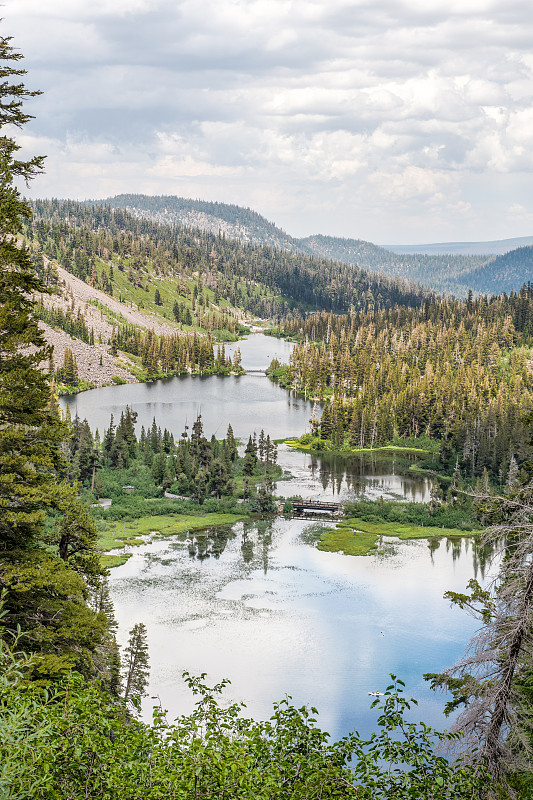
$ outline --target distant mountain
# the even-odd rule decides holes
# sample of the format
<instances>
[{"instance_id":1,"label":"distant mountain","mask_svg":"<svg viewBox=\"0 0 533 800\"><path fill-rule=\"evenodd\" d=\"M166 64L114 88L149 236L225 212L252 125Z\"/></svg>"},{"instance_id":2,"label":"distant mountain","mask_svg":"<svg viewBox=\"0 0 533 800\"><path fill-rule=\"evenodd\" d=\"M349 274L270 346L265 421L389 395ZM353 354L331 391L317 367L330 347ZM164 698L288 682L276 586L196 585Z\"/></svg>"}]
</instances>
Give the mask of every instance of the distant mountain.
<instances>
[{"instance_id":1,"label":"distant mountain","mask_svg":"<svg viewBox=\"0 0 533 800\"><path fill-rule=\"evenodd\" d=\"M316 235L300 240L307 249L314 254L352 264L369 271L382 273L388 276L397 276L447 294L465 295L470 287L468 280L466 286L463 280L471 271L480 269L490 257L453 255L395 254L384 248L366 241Z\"/></svg>"},{"instance_id":2,"label":"distant mountain","mask_svg":"<svg viewBox=\"0 0 533 800\"><path fill-rule=\"evenodd\" d=\"M102 201L114 208L123 208L137 218L146 218L160 223L173 225L177 224L237 239L244 243L271 246L291 252L309 252L295 239L253 210L235 205L216 202L210 202L172 196L151 196L131 194L122 194Z\"/></svg>"},{"instance_id":3,"label":"distant mountain","mask_svg":"<svg viewBox=\"0 0 533 800\"><path fill-rule=\"evenodd\" d=\"M412 245L381 245L387 250L399 254L451 254L474 255L500 255L508 252L512 250L533 244L533 236L528 236L500 240L476 242L454 242Z\"/></svg>"},{"instance_id":4,"label":"distant mountain","mask_svg":"<svg viewBox=\"0 0 533 800\"><path fill-rule=\"evenodd\" d=\"M524 251L529 248L516 245L533 245L533 236L487 242L462 242L420 245L379 246L363 240L317 235L301 238L294 238L253 210L235 205L168 196L153 196L124 194L102 201L113 208L125 209L135 217L165 224L196 228L215 235L253 245L268 246L284 251L334 260L375 273L381 273L389 277L398 277L443 293L464 296L471 290L475 293L500 293L518 289L531 278L531 266ZM510 250L518 255L511 257L509 262L500 262L496 256Z\"/></svg>"},{"instance_id":5,"label":"distant mountain","mask_svg":"<svg viewBox=\"0 0 533 800\"><path fill-rule=\"evenodd\" d=\"M482 286L482 292L489 294L498 294L505 291L508 295L512 290L518 290L524 283L533 282L533 245L512 250L494 259L483 267L470 273L467 277L469 286L473 284Z\"/></svg>"}]
</instances>

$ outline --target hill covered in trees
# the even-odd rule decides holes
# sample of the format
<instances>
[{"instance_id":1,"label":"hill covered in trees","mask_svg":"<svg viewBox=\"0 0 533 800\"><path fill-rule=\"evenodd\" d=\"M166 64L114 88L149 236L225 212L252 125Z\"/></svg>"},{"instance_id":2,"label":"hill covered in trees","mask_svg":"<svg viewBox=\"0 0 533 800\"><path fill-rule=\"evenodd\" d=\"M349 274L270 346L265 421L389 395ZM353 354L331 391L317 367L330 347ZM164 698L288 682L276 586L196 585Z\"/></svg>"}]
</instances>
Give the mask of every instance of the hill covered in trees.
<instances>
[{"instance_id":1,"label":"hill covered in trees","mask_svg":"<svg viewBox=\"0 0 533 800\"><path fill-rule=\"evenodd\" d=\"M533 396L531 347L533 343L533 289L525 286L517 295L472 300L430 299L420 307L359 311L348 315L314 314L284 323L284 332L302 340L291 355L289 367L280 370L275 364L273 372L284 384L311 397L330 400L316 429L318 450L330 442L334 449L375 447L391 441L409 440L423 435L441 442L439 469L451 475L457 468L470 480L486 475L501 484L516 477L516 472L532 455L527 423L533 410Z\"/></svg>"},{"instance_id":2,"label":"hill covered in trees","mask_svg":"<svg viewBox=\"0 0 533 800\"><path fill-rule=\"evenodd\" d=\"M198 200L173 196L152 196L133 194L122 194L100 201L113 208L122 208L138 218L150 219L163 224L178 225L224 235L247 244L267 245L293 252L313 253L295 239L251 209L231 204Z\"/></svg>"},{"instance_id":3,"label":"hill covered in trees","mask_svg":"<svg viewBox=\"0 0 533 800\"><path fill-rule=\"evenodd\" d=\"M533 244L517 248L497 257L485 265L471 272L467 277L463 276L459 279L463 284L479 283L483 288L483 292L490 294L504 292L509 293L513 291L521 281L528 283L533 279Z\"/></svg>"},{"instance_id":4,"label":"hill covered in trees","mask_svg":"<svg viewBox=\"0 0 533 800\"><path fill-rule=\"evenodd\" d=\"M319 235L314 235L299 239L292 237L256 212L239 206L170 196L153 196L126 194L100 201L114 208L124 209L140 219L150 219L161 223L189 227L260 246L264 245L290 252L311 255L352 265L368 272L403 278L442 293L465 297L470 289L475 293L496 293L516 291L530 278L530 264L520 245L531 242L508 239L508 250L519 248L513 257L513 269L499 279L499 267L494 264L495 252L502 253L505 242L495 243L496 251L487 243L487 251L480 250L482 243L469 249L465 244L451 243L448 252L445 245L429 245L422 247L397 247L385 248L363 240Z\"/></svg>"},{"instance_id":5,"label":"hill covered in trees","mask_svg":"<svg viewBox=\"0 0 533 800\"><path fill-rule=\"evenodd\" d=\"M205 322L205 314L222 309L227 306L262 317L283 316L295 310L323 309L339 312L371 306L420 305L425 294L420 288L395 278L387 278L329 259L289 252L265 245L243 244L237 240L194 228L182 228L137 217L123 210L68 201L38 201L32 204L33 222L26 225L25 234L34 247L36 259L41 255L54 260L77 277L112 294L129 300L155 297L155 289L159 289L159 303L154 304L170 318L175 300L190 305L192 292L196 323L199 309Z\"/></svg>"},{"instance_id":6,"label":"hill covered in trees","mask_svg":"<svg viewBox=\"0 0 533 800\"><path fill-rule=\"evenodd\" d=\"M489 260L487 256L467 256L451 254L434 255L416 254L396 254L384 248L366 241L317 235L302 240L310 250L319 255L355 265L372 272L379 272L389 276L397 276L446 294L453 294L459 296L466 295L468 288L481 291L475 281L469 280L473 269L482 274L485 263Z\"/></svg>"}]
</instances>

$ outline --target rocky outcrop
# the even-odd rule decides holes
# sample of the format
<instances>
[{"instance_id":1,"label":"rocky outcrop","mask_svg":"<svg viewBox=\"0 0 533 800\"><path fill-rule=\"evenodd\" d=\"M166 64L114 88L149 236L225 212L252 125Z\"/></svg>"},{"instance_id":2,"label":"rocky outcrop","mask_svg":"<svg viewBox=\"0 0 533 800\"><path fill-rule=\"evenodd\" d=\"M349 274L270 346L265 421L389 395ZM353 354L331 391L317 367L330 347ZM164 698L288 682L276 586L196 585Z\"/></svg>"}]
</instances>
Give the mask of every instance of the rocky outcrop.
<instances>
[{"instance_id":1,"label":"rocky outcrop","mask_svg":"<svg viewBox=\"0 0 533 800\"><path fill-rule=\"evenodd\" d=\"M115 357L109 354L109 344L100 344L90 345L72 337L62 330L53 329L45 323L39 321L39 327L43 330L47 342L53 346L53 358L55 367L62 366L65 348L69 347L77 361L79 378L90 382L96 387L112 383L114 375L129 383L136 383L137 379L125 368L125 364L132 363L123 353Z\"/></svg>"}]
</instances>

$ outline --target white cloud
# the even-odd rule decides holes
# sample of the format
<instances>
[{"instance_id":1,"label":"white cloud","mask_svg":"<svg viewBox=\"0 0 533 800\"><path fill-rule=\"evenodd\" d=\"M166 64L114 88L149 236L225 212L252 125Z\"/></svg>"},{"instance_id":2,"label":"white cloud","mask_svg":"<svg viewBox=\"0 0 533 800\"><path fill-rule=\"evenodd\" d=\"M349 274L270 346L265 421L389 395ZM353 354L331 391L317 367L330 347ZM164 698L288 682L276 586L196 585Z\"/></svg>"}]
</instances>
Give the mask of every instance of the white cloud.
<instances>
[{"instance_id":1,"label":"white cloud","mask_svg":"<svg viewBox=\"0 0 533 800\"><path fill-rule=\"evenodd\" d=\"M94 197L121 191L173 192L251 205L295 234L321 232L372 238L389 226L381 240L467 238L470 229L474 239L528 234L532 209L529 186L533 164L533 20L527 0L431 0L293 0L113 0L6 0L3 29L26 56L27 84L44 88L45 94L28 107L37 116L22 138L29 152L48 152L47 175L36 182L34 195ZM511 186L524 213L509 213Z\"/></svg>"}]
</instances>

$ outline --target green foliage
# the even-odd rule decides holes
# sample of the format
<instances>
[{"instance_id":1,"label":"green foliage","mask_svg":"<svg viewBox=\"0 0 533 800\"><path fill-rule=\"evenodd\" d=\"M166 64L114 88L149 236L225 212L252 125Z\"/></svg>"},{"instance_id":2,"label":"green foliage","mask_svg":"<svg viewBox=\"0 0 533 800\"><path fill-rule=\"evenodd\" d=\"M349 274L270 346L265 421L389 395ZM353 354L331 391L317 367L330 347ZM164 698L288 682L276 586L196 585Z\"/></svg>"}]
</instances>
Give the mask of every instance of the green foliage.
<instances>
[{"instance_id":1,"label":"green foliage","mask_svg":"<svg viewBox=\"0 0 533 800\"><path fill-rule=\"evenodd\" d=\"M322 532L317 549L333 552L341 551L347 555L367 555L377 549L379 541L382 536L396 537L402 540L417 539L429 539L433 541L441 537L452 539L464 536L466 531L460 529L408 524L403 524L395 522L386 522L377 518L376 521L368 521L355 517L348 517L340 523L333 529L326 529Z\"/></svg>"},{"instance_id":2,"label":"green foliage","mask_svg":"<svg viewBox=\"0 0 533 800\"><path fill-rule=\"evenodd\" d=\"M19 631L8 645L5 639L1 621L6 613L2 608L7 594L4 589L0 596L0 703L3 711L0 715L0 799L5 800L32 798L42 779L42 775L36 775L32 769L35 752L44 748L52 731L52 726L48 720L36 719L36 705L30 697L19 692L20 685L31 664L31 658L26 654L18 650L21 635Z\"/></svg>"},{"instance_id":3,"label":"green foliage","mask_svg":"<svg viewBox=\"0 0 533 800\"><path fill-rule=\"evenodd\" d=\"M493 257L482 255L441 254L431 255L416 253L400 254L366 241L318 235L299 240L316 254L355 265L370 272L379 272L389 276L398 276L423 286L427 286L436 291L457 296L466 296L469 287L477 291L498 293L520 286L524 279L509 283L489 286L484 280L485 273L492 269Z\"/></svg>"},{"instance_id":4,"label":"green foliage","mask_svg":"<svg viewBox=\"0 0 533 800\"><path fill-rule=\"evenodd\" d=\"M401 307L358 310L346 315L314 314L285 321L284 330L300 339L283 374L277 369L273 371L284 386L312 398L327 400L320 423L313 426L313 436L320 436L325 450L340 451L402 447L428 450L434 456L423 465L451 476L457 464L471 483L486 472L493 481L505 481L513 456L520 467L531 452L523 419L533 406L533 394L529 370L529 346L533 341L533 288L529 285L509 297L470 298L465 301L431 298L420 308ZM318 450L318 440L307 444Z\"/></svg>"},{"instance_id":5,"label":"green foliage","mask_svg":"<svg viewBox=\"0 0 533 800\"><path fill-rule=\"evenodd\" d=\"M379 537L379 533L360 530L359 525L355 531L357 521L353 520L353 528L350 520L346 520L346 522L338 525L334 528L325 528L320 535L317 545L317 549L327 552L341 552L346 555L357 556L365 556L376 551Z\"/></svg>"},{"instance_id":6,"label":"green foliage","mask_svg":"<svg viewBox=\"0 0 533 800\"><path fill-rule=\"evenodd\" d=\"M26 72L16 68L16 62L22 57L11 48L10 38L0 37L3 82L0 87L0 126L3 131L0 141L0 552L10 546L25 546L36 536L43 518L42 510L53 489L55 474L61 463L60 451L61 425L55 414L49 409L50 391L46 377L38 365L48 361L51 353L32 313L32 294L48 291L36 274L28 250L17 242L22 220L30 216L30 210L15 187L15 180L22 178L28 180L41 170L43 158L35 157L27 161L18 161L17 152L21 147L4 130L7 126L22 127L31 117L22 111L23 100L39 93L26 90L23 84L15 81Z\"/></svg>"},{"instance_id":7,"label":"green foliage","mask_svg":"<svg viewBox=\"0 0 533 800\"><path fill-rule=\"evenodd\" d=\"M490 260L488 264L473 271L467 276L468 282L462 281L475 290L490 294L510 293L522 285L526 279L530 279L533 267L533 246L530 245L513 249L506 253Z\"/></svg>"},{"instance_id":8,"label":"green foliage","mask_svg":"<svg viewBox=\"0 0 533 800\"><path fill-rule=\"evenodd\" d=\"M35 317L43 321L52 327L61 329L65 331L74 338L77 338L86 343L94 344L94 333L88 329L88 328L80 309L75 316L70 310L64 311L60 308L50 308L40 302L35 304L34 309L34 313Z\"/></svg>"},{"instance_id":9,"label":"green foliage","mask_svg":"<svg viewBox=\"0 0 533 800\"><path fill-rule=\"evenodd\" d=\"M6 665L3 693L19 679L17 665L23 664L26 678L42 681L58 678L74 669L107 685L109 673L107 650L110 641L109 626L105 614L95 612L88 606L89 586L98 584L101 570L95 550L96 534L93 520L77 496L77 489L62 480L66 463L62 450L69 429L59 419L46 374L39 366L50 362L51 354L33 312L33 296L50 292L39 277L29 252L19 238L23 221L30 218L30 210L15 187L16 179L28 180L41 170L43 159L17 160L18 145L10 135L14 128L20 128L31 118L22 111L23 100L38 93L28 91L18 79L26 73L15 66L21 56L12 49L9 38L0 37L0 57L3 82L0 86L0 313L0 586L5 605L0 650ZM26 644L33 658L16 662L6 649L10 635L16 638L19 625L27 632ZM21 704L11 716L6 741L13 743L22 732L28 712ZM64 362L65 380L75 383L75 360L67 348ZM32 780L29 776L17 797L32 796ZM33 734L28 731L25 752L32 744ZM0 787L0 796L12 796L7 789ZM82 458L77 467L83 471Z\"/></svg>"},{"instance_id":10,"label":"green foliage","mask_svg":"<svg viewBox=\"0 0 533 800\"><path fill-rule=\"evenodd\" d=\"M75 420L72 426L71 444L68 455L73 477L80 479L88 490L94 474L94 490L98 496L112 498L113 504L106 512L95 510L97 516L104 514L107 520L129 520L141 516L167 514L169 509L169 499L161 499L165 490L186 500L173 501L172 508L182 511L193 510L194 505L209 503L212 510L233 511L239 494L254 498L257 485L261 486L257 503L261 511L273 510L272 491L273 481L282 474L277 461L277 446L262 431L258 447L251 439L245 458L238 458L237 445L232 428L228 426L226 439L208 441L204 435L201 415L193 424L191 433L187 427L177 443L166 428L162 433L155 420L147 431L142 427L139 442L134 431L135 415L127 406L116 427L112 418L109 427L104 433L101 448L97 448L86 421ZM133 487L132 493L123 488Z\"/></svg>"},{"instance_id":11,"label":"green foliage","mask_svg":"<svg viewBox=\"0 0 533 800\"><path fill-rule=\"evenodd\" d=\"M105 649L108 636L108 623L104 614L97 614L88 607L89 590L83 577L68 566L62 559L42 550L12 550L1 561L1 584L8 590L5 629L16 633L17 625L24 627L27 637L27 647L34 655L28 675L34 680L56 679L74 669L88 677L99 675L105 684L108 668Z\"/></svg>"},{"instance_id":12,"label":"green foliage","mask_svg":"<svg viewBox=\"0 0 533 800\"><path fill-rule=\"evenodd\" d=\"M128 643L125 649L124 680L124 698L130 702L134 702L135 698L139 698L145 695L149 677L149 661L146 626L142 623L136 623L130 631Z\"/></svg>"},{"instance_id":13,"label":"green foliage","mask_svg":"<svg viewBox=\"0 0 533 800\"><path fill-rule=\"evenodd\" d=\"M316 725L316 709L291 705L289 698L275 704L271 718L261 723L243 717L241 706L220 702L226 680L211 689L205 683L205 677L184 676L197 701L193 712L169 724L163 711L154 709L154 722L150 726L131 719L124 706L114 703L74 673L66 683L47 691L25 690L20 680L28 666L26 657L3 643L1 647L0 698L2 713L0 720L0 797L10 800L55 800L59 797L86 797L110 800L172 799L244 798L302 800L331 800L338 798L365 800L390 800L402 797L420 800L482 800L487 796L487 781L483 769L474 770L466 764L453 765L434 752L434 745L453 737L404 720L412 704L403 697L401 681L393 681L378 704L380 731L364 741L355 733L338 742L329 743L329 736Z\"/></svg>"},{"instance_id":14,"label":"green foliage","mask_svg":"<svg viewBox=\"0 0 533 800\"><path fill-rule=\"evenodd\" d=\"M392 279L369 274L355 267L301 253L289 253L268 245L254 246L204 231L154 222L145 218L137 218L127 211L110 206L53 201L34 201L33 209L38 222L35 228L26 228L26 235L50 257L59 259L63 267L84 280L96 283L106 290L112 284L115 297L121 294L139 304L152 303L155 311L165 307L168 319L173 317L181 324L192 323L210 330L228 329L237 332L239 324L235 316L221 313L220 308L230 305L264 318L286 314L293 309L324 309L340 312L356 307L393 306L396 302L418 307L423 301L424 293ZM163 306L156 306L151 289L154 274L159 278L158 287ZM112 282L109 275L109 263L117 265ZM171 280L176 288L170 292Z\"/></svg>"},{"instance_id":15,"label":"green foliage","mask_svg":"<svg viewBox=\"0 0 533 800\"><path fill-rule=\"evenodd\" d=\"M65 347L64 356L62 366L56 370L56 374L57 380L71 387L76 385L78 380L78 368L76 359L69 347Z\"/></svg>"},{"instance_id":16,"label":"green foliage","mask_svg":"<svg viewBox=\"0 0 533 800\"><path fill-rule=\"evenodd\" d=\"M346 517L355 517L370 522L392 522L406 525L425 526L435 528L452 528L466 531L470 531L482 528L476 519L476 513L471 500L466 496L462 496L462 501L456 504L444 504L434 507L429 503L386 501L382 499L376 501L364 500L346 503L344 507Z\"/></svg>"},{"instance_id":17,"label":"green foliage","mask_svg":"<svg viewBox=\"0 0 533 800\"><path fill-rule=\"evenodd\" d=\"M355 781L364 787L360 797L370 800L388 800L394 798L424 798L438 800L480 800L498 788L495 784L488 785L488 774L482 762L474 766L465 761L459 760L453 765L442 755L436 755L435 751L440 744L460 739L460 734L438 732L422 723L418 725L405 720L405 715L417 700L408 701L403 695L404 683L392 675L393 683L387 687L382 701L377 700L371 705L378 706L381 712L377 722L381 729L360 747L356 742L353 759L355 763L354 773Z\"/></svg>"},{"instance_id":18,"label":"green foliage","mask_svg":"<svg viewBox=\"0 0 533 800\"><path fill-rule=\"evenodd\" d=\"M485 760L492 775L509 786L515 781L531 786L533 775L531 754L533 749L532 702L533 596L533 507L532 486L533 464L528 462L521 480L506 487L505 494L494 497L487 494L478 498L487 523L493 523L483 534L483 543L502 552L498 576L486 590L474 579L469 581L468 592L446 592L445 597L460 608L465 609L482 623L459 662L441 674L428 676L433 686L445 687L451 692L453 700L446 705L448 711L463 707L456 724L465 734L465 751L476 747ZM525 421L531 429L531 417Z\"/></svg>"}]
</instances>

